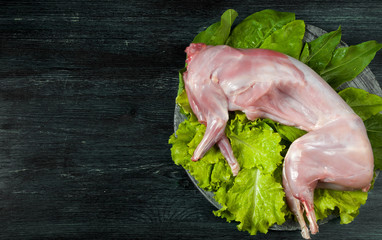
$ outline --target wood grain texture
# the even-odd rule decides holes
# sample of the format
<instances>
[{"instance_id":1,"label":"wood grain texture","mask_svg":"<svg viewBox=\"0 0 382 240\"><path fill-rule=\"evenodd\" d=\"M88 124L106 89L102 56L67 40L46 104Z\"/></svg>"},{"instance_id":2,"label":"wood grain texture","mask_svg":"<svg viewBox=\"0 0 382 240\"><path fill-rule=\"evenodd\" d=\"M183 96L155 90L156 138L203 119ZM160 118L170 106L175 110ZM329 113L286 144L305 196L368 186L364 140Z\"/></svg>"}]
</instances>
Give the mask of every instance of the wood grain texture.
<instances>
[{"instance_id":1,"label":"wood grain texture","mask_svg":"<svg viewBox=\"0 0 382 240\"><path fill-rule=\"evenodd\" d=\"M218 19L224 9L233 8L239 12L238 21L252 13L267 8L283 11L295 12L297 18L328 31L335 30L341 24L344 42L355 44L373 39L382 42L382 1L300 1L117 1L60 1L48 0L44 1L1 1L0 18L0 239L299 239L300 233L271 231L267 235L261 234L254 237L236 230L236 224L212 216L213 207L194 187L184 171L172 163L167 141L173 130L173 111L178 79L177 71L184 65L184 49L198 32ZM339 225L338 219L323 225L315 239L377 239L382 237L380 225L382 218L382 179L379 178L359 216L350 225ZM369 66L378 80L382 84L382 56L380 52Z\"/></svg>"}]
</instances>

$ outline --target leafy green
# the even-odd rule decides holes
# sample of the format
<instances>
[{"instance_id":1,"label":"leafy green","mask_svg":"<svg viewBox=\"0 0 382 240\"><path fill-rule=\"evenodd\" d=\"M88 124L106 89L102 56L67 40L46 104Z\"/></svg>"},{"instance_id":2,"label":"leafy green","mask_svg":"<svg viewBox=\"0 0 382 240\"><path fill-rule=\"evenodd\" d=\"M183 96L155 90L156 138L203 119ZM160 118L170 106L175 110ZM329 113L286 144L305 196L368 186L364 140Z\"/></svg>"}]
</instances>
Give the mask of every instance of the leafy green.
<instances>
[{"instance_id":1,"label":"leafy green","mask_svg":"<svg viewBox=\"0 0 382 240\"><path fill-rule=\"evenodd\" d=\"M238 14L235 10L231 9L225 11L221 17L220 21L215 23L210 26L204 31L201 32L194 38L193 43L204 43L208 45L221 45L225 43L230 33L231 29L231 27Z\"/></svg>"},{"instance_id":2,"label":"leafy green","mask_svg":"<svg viewBox=\"0 0 382 240\"><path fill-rule=\"evenodd\" d=\"M382 170L382 114L377 114L364 121L364 122L370 142L372 146L374 156L374 160L375 168L379 170Z\"/></svg>"},{"instance_id":3,"label":"leafy green","mask_svg":"<svg viewBox=\"0 0 382 240\"><path fill-rule=\"evenodd\" d=\"M382 98L377 95L371 94L366 91L362 89L352 88L347 88L339 92L339 94L345 101L355 112L359 116L360 116L362 120L366 120L372 116L382 111Z\"/></svg>"},{"instance_id":4,"label":"leafy green","mask_svg":"<svg viewBox=\"0 0 382 240\"><path fill-rule=\"evenodd\" d=\"M190 119L194 121L197 121L197 119L192 110L188 100L187 94L185 90L183 90L176 98L176 102L180 107L180 112L185 115L188 119Z\"/></svg>"},{"instance_id":5,"label":"leafy green","mask_svg":"<svg viewBox=\"0 0 382 240\"><path fill-rule=\"evenodd\" d=\"M281 178L274 179L273 173L282 162L281 151L283 147L280 143L281 137L268 125L261 120L253 121L248 121L244 114L237 114L235 118L230 120L227 125L227 136L231 141L232 148L240 163L242 169L234 179L231 170L219 150L215 147L211 148L202 159L196 162L190 160L193 152L203 137L206 127L196 121L186 120L180 124L176 133L170 137L169 142L172 146L171 150L172 158L177 165L181 165L190 172L198 182L200 188L216 191L216 199L224 208L214 213L218 216L225 217L230 221L234 220L241 223L237 226L241 230L246 230L254 234L258 231L265 232L273 223L282 224L288 212L284 198L284 192L281 183Z\"/></svg>"},{"instance_id":6,"label":"leafy green","mask_svg":"<svg viewBox=\"0 0 382 240\"><path fill-rule=\"evenodd\" d=\"M178 96L183 92L185 88L184 84L183 73L188 69L184 68L180 70L179 71L179 83L177 95Z\"/></svg>"},{"instance_id":7,"label":"leafy green","mask_svg":"<svg viewBox=\"0 0 382 240\"><path fill-rule=\"evenodd\" d=\"M232 180L233 182L233 178L231 173L231 169L228 165L227 161L223 160L224 161L219 160L214 166L212 172L211 171L210 182L212 187L213 185L213 188L218 189L223 185L228 184L226 183L231 183Z\"/></svg>"},{"instance_id":8,"label":"leafy green","mask_svg":"<svg viewBox=\"0 0 382 240\"><path fill-rule=\"evenodd\" d=\"M190 160L193 153L198 144L201 140L205 131L205 126L195 121L186 120L180 124L176 133L170 136L169 143L172 144L171 153L172 158L175 164L183 166L198 182L200 187L206 190L216 190L223 180L226 181L232 177L232 173L221 152L215 147L211 148L205 155L203 158L198 161L194 162ZM215 170L215 166L219 167Z\"/></svg>"},{"instance_id":9,"label":"leafy green","mask_svg":"<svg viewBox=\"0 0 382 240\"><path fill-rule=\"evenodd\" d=\"M275 31L270 35L266 38L260 46L260 48L268 49L277 51L298 59L302 49L303 41L302 42L305 32L305 25L304 21L300 20L295 20L283 26L282 28Z\"/></svg>"},{"instance_id":10,"label":"leafy green","mask_svg":"<svg viewBox=\"0 0 382 240\"><path fill-rule=\"evenodd\" d=\"M256 168L255 168L241 170L235 179L232 187L228 190L225 188L219 189L218 193L216 194L215 199L222 205L221 209L214 212L216 216L227 218L228 221L235 220L239 222L238 229L242 231L247 231L251 234L256 234L258 230L263 233L267 233L269 227L276 223L280 225L285 222L285 217L287 213L286 206L284 199L285 195L281 184L275 180L273 176L268 174L263 174L262 171Z\"/></svg>"},{"instance_id":11,"label":"leafy green","mask_svg":"<svg viewBox=\"0 0 382 240\"><path fill-rule=\"evenodd\" d=\"M176 135L175 133L171 135L169 140L169 144L172 144L171 153L172 158L175 164L185 166L189 165L188 164L190 159L189 156L189 148L188 143L192 141L192 140L195 136L198 131L198 130L203 131L198 127L200 126L201 127L199 123L194 121L184 121L178 126L178 130L176 131Z\"/></svg>"},{"instance_id":12,"label":"leafy green","mask_svg":"<svg viewBox=\"0 0 382 240\"><path fill-rule=\"evenodd\" d=\"M361 205L365 204L368 194L367 192L357 191L340 191L324 189L316 189L314 197L314 203L317 220L324 219L330 215L335 215L339 214L342 224L346 224L352 222L359 213L359 209Z\"/></svg>"},{"instance_id":13,"label":"leafy green","mask_svg":"<svg viewBox=\"0 0 382 240\"><path fill-rule=\"evenodd\" d=\"M296 127L284 125L277 122L275 122L269 119L265 119L264 121L275 129L277 133L279 133L281 137L285 140L290 142L290 143L294 141L298 138L306 134L306 131L296 128Z\"/></svg>"},{"instance_id":14,"label":"leafy green","mask_svg":"<svg viewBox=\"0 0 382 240\"><path fill-rule=\"evenodd\" d=\"M306 133L306 131L299 129L295 127L278 124L277 128L277 132L285 139L289 140L291 142L295 141L296 139L300 137Z\"/></svg>"},{"instance_id":15,"label":"leafy green","mask_svg":"<svg viewBox=\"0 0 382 240\"><path fill-rule=\"evenodd\" d=\"M277 30L282 28L286 24L294 20L295 20L295 14L286 12L279 12L269 9L268 9L255 13L249 16L240 23L233 29L232 33L228 39L226 44L236 48L258 48L262 44L264 40Z\"/></svg>"},{"instance_id":16,"label":"leafy green","mask_svg":"<svg viewBox=\"0 0 382 240\"><path fill-rule=\"evenodd\" d=\"M257 125L258 121L248 122L243 126L243 121L248 121L243 113L241 113L236 115L235 119L232 120L226 129L226 134L231 142L232 148L239 163L242 168L251 168L255 167L262 170L263 173L273 173L277 167L282 162L282 158L280 154L283 148L279 143L282 138L276 133L274 133L273 129L265 124Z\"/></svg>"},{"instance_id":17,"label":"leafy green","mask_svg":"<svg viewBox=\"0 0 382 240\"><path fill-rule=\"evenodd\" d=\"M319 73L328 65L331 59L333 52L337 46L340 42L341 38L341 29L340 27L335 31L324 34L312 41L306 43L300 57L300 61L305 63L314 70Z\"/></svg>"},{"instance_id":18,"label":"leafy green","mask_svg":"<svg viewBox=\"0 0 382 240\"><path fill-rule=\"evenodd\" d=\"M325 69L321 72L321 76L335 89L343 83L354 79L357 75L361 73L365 67L369 64L374 57L377 51L378 51L382 48L382 44L375 41L369 41L360 44L348 47L337 48L334 52L331 60Z\"/></svg>"}]
</instances>

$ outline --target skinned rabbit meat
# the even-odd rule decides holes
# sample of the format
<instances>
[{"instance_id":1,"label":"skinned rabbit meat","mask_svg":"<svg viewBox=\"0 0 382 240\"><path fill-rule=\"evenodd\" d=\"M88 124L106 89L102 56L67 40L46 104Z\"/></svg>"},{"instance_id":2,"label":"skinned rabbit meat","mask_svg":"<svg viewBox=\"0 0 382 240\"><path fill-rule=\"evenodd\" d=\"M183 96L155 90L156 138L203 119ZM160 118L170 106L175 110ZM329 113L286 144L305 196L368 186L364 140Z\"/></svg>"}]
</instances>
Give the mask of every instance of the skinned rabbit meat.
<instances>
[{"instance_id":1,"label":"skinned rabbit meat","mask_svg":"<svg viewBox=\"0 0 382 240\"><path fill-rule=\"evenodd\" d=\"M374 162L371 146L363 122L332 88L316 73L303 63L291 57L274 51L262 49L236 49L225 45L215 46L208 46L204 44L192 44L186 49L187 57L187 70L183 76L186 90L191 108L199 121L206 126L206 131L201 141L193 153L192 160L197 162L213 145L217 144L230 166L234 175L238 173L240 167L234 155L229 141L224 132L228 117L228 111L243 111L249 120L253 120L257 118L268 118L283 124L299 128L309 132L292 143L284 159L283 172L283 185L288 205L296 217L301 227L303 238L310 238L310 234L314 234L319 231L314 212L313 197L315 188L323 188L341 190L359 190L368 191L373 175ZM309 223L310 232L306 225L303 214L304 210Z\"/></svg>"}]
</instances>

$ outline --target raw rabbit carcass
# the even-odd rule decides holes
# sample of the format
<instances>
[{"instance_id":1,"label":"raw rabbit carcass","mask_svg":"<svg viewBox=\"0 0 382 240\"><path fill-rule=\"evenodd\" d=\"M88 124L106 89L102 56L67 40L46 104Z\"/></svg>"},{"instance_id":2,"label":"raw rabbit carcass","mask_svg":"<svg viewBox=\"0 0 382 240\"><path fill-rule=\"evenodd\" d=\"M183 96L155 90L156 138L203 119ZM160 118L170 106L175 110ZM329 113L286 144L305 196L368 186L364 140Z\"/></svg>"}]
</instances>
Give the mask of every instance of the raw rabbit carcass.
<instances>
[{"instance_id":1,"label":"raw rabbit carcass","mask_svg":"<svg viewBox=\"0 0 382 240\"><path fill-rule=\"evenodd\" d=\"M302 230L302 237L307 238L311 237L304 221L303 211L305 211L310 227L310 233L315 234L318 230L314 210L313 200L314 188L321 188L344 190L368 190L373 176L374 161L371 146L363 122L332 88L316 73L302 62L278 52L262 49L236 49L225 45L215 46L209 46L200 43L191 45L186 49L187 57L187 70L183 76L186 90L191 108L199 121L207 127L203 138L193 153L192 160L197 162L213 145L217 144L230 166L234 175L238 173L240 167L234 155L229 141L224 133L226 124L228 120L228 111L243 111L249 120L253 120L257 118L268 118L283 124L299 128L309 132L292 143L285 157L283 168L283 185L288 205L297 218Z\"/></svg>"}]
</instances>

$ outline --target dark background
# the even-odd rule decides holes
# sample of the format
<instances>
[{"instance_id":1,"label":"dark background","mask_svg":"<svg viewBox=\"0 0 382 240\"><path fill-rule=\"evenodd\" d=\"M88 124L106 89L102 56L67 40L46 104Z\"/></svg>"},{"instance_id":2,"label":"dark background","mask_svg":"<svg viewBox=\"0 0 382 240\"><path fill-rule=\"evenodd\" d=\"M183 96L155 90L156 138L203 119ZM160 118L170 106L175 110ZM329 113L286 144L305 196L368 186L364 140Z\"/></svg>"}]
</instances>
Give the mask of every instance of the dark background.
<instances>
[{"instance_id":1,"label":"dark background","mask_svg":"<svg viewBox=\"0 0 382 240\"><path fill-rule=\"evenodd\" d=\"M300 233L271 231L266 235L249 236L246 232L237 232L235 223L228 223L212 214L214 207L199 193L182 168L173 164L167 142L173 131L173 112L178 80L178 71L184 64L185 57L184 50L196 34L205 27L219 20L220 15L230 7L240 13L236 23L254 12L269 8L281 11L295 12L297 18L328 31L336 30L341 24L343 40L351 45L370 40L382 41L382 4L381 0L367 1L321 1L317 0L303 1L125 1L55 1L42 1L0 1L0 239L300 239ZM370 192L367 204L361 207L360 214L350 225L340 225L338 219L321 226L319 234L312 239L382 239L382 179L378 178L374 189ZM380 51L369 66L378 80L382 84L382 55Z\"/></svg>"}]
</instances>

